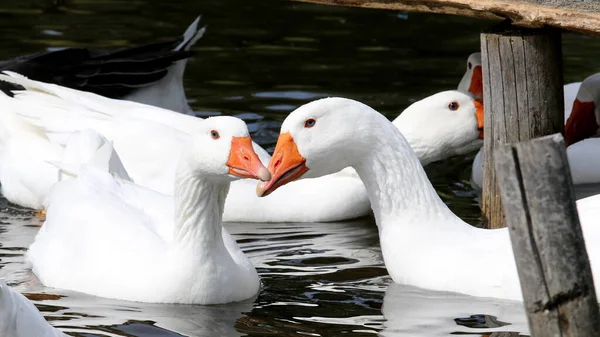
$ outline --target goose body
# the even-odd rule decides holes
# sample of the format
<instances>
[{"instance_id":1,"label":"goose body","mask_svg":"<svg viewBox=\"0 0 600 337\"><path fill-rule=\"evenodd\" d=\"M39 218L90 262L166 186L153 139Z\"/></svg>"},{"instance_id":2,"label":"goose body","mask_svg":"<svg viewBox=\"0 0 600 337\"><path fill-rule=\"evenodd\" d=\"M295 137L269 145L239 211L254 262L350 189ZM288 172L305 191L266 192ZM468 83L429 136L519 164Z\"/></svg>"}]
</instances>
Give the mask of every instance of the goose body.
<instances>
[{"instance_id":1,"label":"goose body","mask_svg":"<svg viewBox=\"0 0 600 337\"><path fill-rule=\"evenodd\" d=\"M13 290L6 284L5 280L0 279L0 335L4 337L66 337L67 335L52 327L44 318L34 305L23 295Z\"/></svg>"},{"instance_id":2,"label":"goose body","mask_svg":"<svg viewBox=\"0 0 600 337\"><path fill-rule=\"evenodd\" d=\"M14 97L0 97L7 109L47 132L54 141L62 144L71 132L86 128L94 129L112 141L130 176L137 183L165 194L172 194L176 163L187 139L193 135L195 125L202 123L201 119L174 113L170 111L126 101L112 100L92 94L26 79L14 74L1 78L19 83L26 91L15 92ZM351 168L325 177L293 183L281 189L280 197L258 198L255 194L255 185L253 181L242 180L233 182L225 206L224 221L291 222L335 221L363 216L370 212L370 205L363 185ZM468 96L454 90L434 95L412 105L403 112L395 122L402 130L423 130L423 133L412 131L410 134L418 152L422 156L424 164L480 146L481 107ZM271 157L256 144L254 148L265 165ZM456 127L448 138L447 129L443 127L450 124ZM456 110L450 110L450 103L456 103Z\"/></svg>"},{"instance_id":3,"label":"goose body","mask_svg":"<svg viewBox=\"0 0 600 337\"><path fill-rule=\"evenodd\" d=\"M109 98L122 99L148 104L183 113L194 115L186 99L183 84L183 76L188 58L192 55L191 48L204 34L205 28L198 28L200 17L197 17L180 38L109 51L80 48L69 48L23 56L10 60L0 62L0 71L11 71L19 73L32 79L99 94ZM14 87L2 81L0 89L6 92Z\"/></svg>"},{"instance_id":4,"label":"goose body","mask_svg":"<svg viewBox=\"0 0 600 337\"><path fill-rule=\"evenodd\" d=\"M113 175L94 166L84 165L76 177L56 184L46 200L46 220L26 254L33 271L44 285L83 292L104 297L145 302L209 304L239 301L255 296L260 285L256 270L221 224L223 208L230 181L234 178L245 177L268 179L268 173L253 150L246 126L241 120L231 117L214 117L204 121L198 126L194 140L182 154L177 165L174 196L164 195ZM211 136L216 131L218 136Z\"/></svg>"},{"instance_id":5,"label":"goose body","mask_svg":"<svg viewBox=\"0 0 600 337\"><path fill-rule=\"evenodd\" d=\"M359 102L340 98L329 98L308 103L291 113L282 124L281 132L269 169L273 176L269 182L259 184L257 191L258 195L267 195L288 182L299 178L320 176L338 170L340 166L352 166L365 184L379 230L380 241L385 264L394 282L431 289L458 292L476 296L522 300L521 290L507 228L491 230L472 227L453 214L435 192L416 156L401 132L375 110ZM577 203L591 262L596 278L600 278L600 247L593 242L600 236L600 227L590 223L600 216L600 207L593 204L597 197Z\"/></svg>"}]
</instances>

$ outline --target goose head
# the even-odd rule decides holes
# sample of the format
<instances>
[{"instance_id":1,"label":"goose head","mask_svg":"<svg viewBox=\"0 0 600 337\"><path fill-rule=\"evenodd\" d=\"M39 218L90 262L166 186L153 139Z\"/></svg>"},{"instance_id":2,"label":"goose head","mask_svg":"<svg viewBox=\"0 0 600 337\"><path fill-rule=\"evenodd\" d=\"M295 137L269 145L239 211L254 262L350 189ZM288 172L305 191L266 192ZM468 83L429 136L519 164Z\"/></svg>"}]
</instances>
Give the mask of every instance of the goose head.
<instances>
[{"instance_id":1,"label":"goose head","mask_svg":"<svg viewBox=\"0 0 600 337\"><path fill-rule=\"evenodd\" d=\"M466 67L466 71L461 80L458 87L458 90L465 93L470 93L480 100L484 99L483 98L483 85L482 74L481 57L481 53L477 52L470 55L467 60Z\"/></svg>"},{"instance_id":2,"label":"goose head","mask_svg":"<svg viewBox=\"0 0 600 337\"><path fill-rule=\"evenodd\" d=\"M455 155L464 154L479 149L482 145L484 121L483 104L469 95L459 91L453 90L438 93L414 103L402 112L393 122L406 138L420 159L423 165Z\"/></svg>"},{"instance_id":3,"label":"goose head","mask_svg":"<svg viewBox=\"0 0 600 337\"><path fill-rule=\"evenodd\" d=\"M600 135L599 125L600 125L600 97L600 73L589 76L582 82L573 105L571 113L565 125L565 136L567 146L588 138L595 137Z\"/></svg>"},{"instance_id":4,"label":"goose head","mask_svg":"<svg viewBox=\"0 0 600 337\"><path fill-rule=\"evenodd\" d=\"M318 177L339 171L354 164L357 159L366 156L376 144L377 138L386 136L386 131L379 128L380 122L373 119L381 118L391 125L387 119L366 105L353 100L342 98L324 98L304 105L295 110L284 120L274 153L269 163L269 169L272 174L272 179L265 183L260 183L257 188L257 196L266 196L279 187L299 178L305 178Z\"/></svg>"},{"instance_id":5,"label":"goose head","mask_svg":"<svg viewBox=\"0 0 600 337\"><path fill-rule=\"evenodd\" d=\"M201 123L194 136L194 140L184 152L187 166L194 174L219 180L225 179L229 181L244 178L253 178L265 181L270 180L270 173L263 165L253 149L252 142L246 124L238 118L225 116L207 118Z\"/></svg>"}]
</instances>

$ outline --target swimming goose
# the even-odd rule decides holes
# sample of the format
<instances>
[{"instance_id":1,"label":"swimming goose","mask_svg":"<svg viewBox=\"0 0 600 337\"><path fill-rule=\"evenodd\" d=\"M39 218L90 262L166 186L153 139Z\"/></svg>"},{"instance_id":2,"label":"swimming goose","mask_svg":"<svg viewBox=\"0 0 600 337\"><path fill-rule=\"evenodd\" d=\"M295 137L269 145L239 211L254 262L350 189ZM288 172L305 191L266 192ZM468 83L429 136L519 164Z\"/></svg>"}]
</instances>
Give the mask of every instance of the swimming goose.
<instances>
[{"instance_id":1,"label":"swimming goose","mask_svg":"<svg viewBox=\"0 0 600 337\"><path fill-rule=\"evenodd\" d=\"M466 94L456 91L445 91L430 96L414 103L406 109L392 122L405 136L423 166L453 156L469 153L483 146L483 134L484 120L482 103Z\"/></svg>"},{"instance_id":2,"label":"swimming goose","mask_svg":"<svg viewBox=\"0 0 600 337\"><path fill-rule=\"evenodd\" d=\"M465 93L469 93L479 100L483 100L483 81L482 76L481 53L477 52L469 55L466 65L466 69L465 73L461 79L458 86L457 90Z\"/></svg>"},{"instance_id":3,"label":"swimming goose","mask_svg":"<svg viewBox=\"0 0 600 337\"><path fill-rule=\"evenodd\" d=\"M384 262L394 282L436 290L452 291L478 296L522 300L520 284L507 229L488 230L472 227L453 214L436 193L414 152L399 130L381 114L364 104L344 98L328 98L311 102L293 111L283 122L280 135L269 168L273 179L257 186L257 195L277 195L276 189L291 181L302 178L319 177L349 166L354 168L365 185L378 227ZM586 219L599 219L600 207L589 208L579 203L579 211L588 210L581 218L595 279L600 279L600 245L593 244L600 235L600 226L587 226Z\"/></svg>"},{"instance_id":4,"label":"swimming goose","mask_svg":"<svg viewBox=\"0 0 600 337\"><path fill-rule=\"evenodd\" d=\"M143 302L210 304L240 301L254 296L258 291L260 283L255 269L222 225L222 213L230 181L241 178L269 179L270 175L252 148L252 144L245 122L233 117L212 117L197 125L192 141L187 144L177 164L174 196L167 196L118 178L93 166L84 165L76 178L55 184L46 200L46 220L26 255L32 266L32 270L45 286L77 291L104 297Z\"/></svg>"},{"instance_id":5,"label":"swimming goose","mask_svg":"<svg viewBox=\"0 0 600 337\"><path fill-rule=\"evenodd\" d=\"M232 185L232 190L226 204L226 212L229 205L245 203L246 208L238 208L237 213L243 220L249 219L267 221L286 221L295 220L299 222L336 221L358 217L369 213L371 207L363 184L353 168L345 168L339 172L322 177L294 182L282 187L277 195L265 198L250 197L248 191L255 191L256 181L247 180L236 186ZM454 156L471 152L481 146L483 135L483 106L468 95L455 91L445 91L416 102L403 111L392 123L406 135L422 165ZM267 211L262 216L256 210ZM248 210L245 214L244 209Z\"/></svg>"},{"instance_id":6,"label":"swimming goose","mask_svg":"<svg viewBox=\"0 0 600 337\"><path fill-rule=\"evenodd\" d=\"M144 105L108 99L91 94L25 79L12 73L9 77L1 76L4 80L15 81L27 89L23 92L16 92L13 98L0 96L0 100L5 108L46 130L53 140L61 143L70 132L85 128L93 128L112 141L130 176L136 183L166 194L172 194L175 166L180 152L193 131L192 126L202 123L199 119ZM279 192L279 197L257 198L255 194L255 182L248 180L233 181L226 201L224 221L295 222L336 221L364 216L370 212L370 207L363 184L351 168L341 172L320 179L308 180L288 185ZM469 96L456 91L450 91L437 94L415 103L405 110L394 122L409 136L424 164L479 147L483 119L482 107ZM254 148L265 165L271 157L256 144Z\"/></svg>"},{"instance_id":7,"label":"swimming goose","mask_svg":"<svg viewBox=\"0 0 600 337\"><path fill-rule=\"evenodd\" d=\"M183 86L183 76L188 58L193 54L189 49L204 35L205 27L198 28L200 17L197 17L181 37L166 41L108 51L83 48L68 48L55 51L38 53L0 62L0 71L9 70L39 81L57 84L75 89L97 93L106 97L129 100L152 105L179 112L194 115L187 101ZM0 89L6 92L15 87L0 81Z\"/></svg>"},{"instance_id":8,"label":"swimming goose","mask_svg":"<svg viewBox=\"0 0 600 337\"><path fill-rule=\"evenodd\" d=\"M0 279L0 336L7 337L30 337L34 336L43 337L66 337L67 335L52 327L44 318L36 307L24 296L8 287L4 279Z\"/></svg>"}]
</instances>

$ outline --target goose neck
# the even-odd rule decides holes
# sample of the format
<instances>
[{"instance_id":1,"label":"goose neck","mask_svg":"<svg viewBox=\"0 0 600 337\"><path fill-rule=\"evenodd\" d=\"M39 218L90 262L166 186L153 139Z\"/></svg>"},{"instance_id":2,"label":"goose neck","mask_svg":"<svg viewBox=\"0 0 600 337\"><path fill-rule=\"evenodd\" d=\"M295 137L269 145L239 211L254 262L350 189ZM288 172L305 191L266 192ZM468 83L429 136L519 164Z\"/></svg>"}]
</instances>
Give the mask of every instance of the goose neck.
<instances>
[{"instance_id":1,"label":"goose neck","mask_svg":"<svg viewBox=\"0 0 600 337\"><path fill-rule=\"evenodd\" d=\"M361 158L354 166L361 179L364 183L376 218L378 223L382 223L385 219L391 216L403 218L418 218L424 220L439 216L448 217L456 217L442 201L431 184L419 160L407 141L396 127L386 121L382 127L384 132L379 132L380 137L372 137L369 141L371 150L366 153L365 158Z\"/></svg>"},{"instance_id":2,"label":"goose neck","mask_svg":"<svg viewBox=\"0 0 600 337\"><path fill-rule=\"evenodd\" d=\"M222 217L226 195L229 189L229 182L223 181L218 181L198 175L184 165L180 165L178 168L175 181L174 201L175 217L175 226L174 239L177 244L184 246L197 246L208 247L216 245L220 242L222 243Z\"/></svg>"}]
</instances>

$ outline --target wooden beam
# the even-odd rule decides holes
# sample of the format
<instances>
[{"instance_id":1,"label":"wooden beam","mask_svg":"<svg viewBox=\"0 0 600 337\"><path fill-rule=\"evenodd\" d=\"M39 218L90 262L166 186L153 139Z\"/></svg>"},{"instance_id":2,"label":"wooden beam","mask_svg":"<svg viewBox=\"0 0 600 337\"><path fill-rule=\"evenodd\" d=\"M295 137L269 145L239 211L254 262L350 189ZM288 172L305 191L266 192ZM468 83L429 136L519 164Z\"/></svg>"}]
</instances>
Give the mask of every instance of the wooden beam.
<instances>
[{"instance_id":1,"label":"wooden beam","mask_svg":"<svg viewBox=\"0 0 600 337\"><path fill-rule=\"evenodd\" d=\"M514 25L535 28L551 26L587 34L600 35L600 1L592 0L581 0L575 1L567 0L479 0L294 0L297 1L328 5L358 7L446 14L467 16L490 19L510 19Z\"/></svg>"},{"instance_id":2,"label":"wooden beam","mask_svg":"<svg viewBox=\"0 0 600 337\"><path fill-rule=\"evenodd\" d=\"M596 336L600 328L600 315L591 270L579 221L569 166L563 139L560 133L526 142L501 146L495 150L495 163L501 188L503 204L517 266L532 337L543 336Z\"/></svg>"},{"instance_id":3,"label":"wooden beam","mask_svg":"<svg viewBox=\"0 0 600 337\"><path fill-rule=\"evenodd\" d=\"M553 28L539 29L518 28L501 24L490 32L481 34L482 65L484 96L484 114L485 124L484 128L482 206L489 228L500 228L505 226L502 209L492 156L494 148L500 145L528 140L563 131L564 109L561 40L560 33Z\"/></svg>"}]
</instances>

